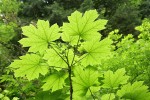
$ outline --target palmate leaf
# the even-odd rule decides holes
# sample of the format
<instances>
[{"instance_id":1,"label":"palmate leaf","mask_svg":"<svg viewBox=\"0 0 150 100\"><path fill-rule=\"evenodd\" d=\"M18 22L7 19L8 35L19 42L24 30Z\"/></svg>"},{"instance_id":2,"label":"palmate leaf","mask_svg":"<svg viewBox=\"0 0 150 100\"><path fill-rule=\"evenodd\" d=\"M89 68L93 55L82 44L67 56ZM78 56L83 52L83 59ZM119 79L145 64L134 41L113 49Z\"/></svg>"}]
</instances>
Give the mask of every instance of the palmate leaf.
<instances>
[{"instance_id":1,"label":"palmate leaf","mask_svg":"<svg viewBox=\"0 0 150 100\"><path fill-rule=\"evenodd\" d=\"M82 58L81 63L81 64L85 66L89 65L93 65L100 64L102 59L106 59L109 54L110 56L111 51L110 53L110 46L112 42L109 38L107 38L101 41L100 42L96 40L88 41L84 43L83 44L81 47L82 48L81 52L86 52L85 54L80 57L81 60Z\"/></svg>"},{"instance_id":2,"label":"palmate leaf","mask_svg":"<svg viewBox=\"0 0 150 100\"><path fill-rule=\"evenodd\" d=\"M72 78L73 82L73 93L74 97L73 98L80 96L82 97L91 95L91 92L96 92L100 89L98 80L98 76L99 76L97 71L92 69L93 68L88 68L84 70L80 67L76 67L78 68L75 68L74 73L75 77Z\"/></svg>"},{"instance_id":3,"label":"palmate leaf","mask_svg":"<svg viewBox=\"0 0 150 100\"><path fill-rule=\"evenodd\" d=\"M104 84L101 86L104 88L108 88L117 89L120 84L126 84L129 78L129 76L126 76L125 73L126 72L124 68L120 69L119 69L114 73L111 71L110 70L104 73L104 81L103 79Z\"/></svg>"},{"instance_id":4,"label":"palmate leaf","mask_svg":"<svg viewBox=\"0 0 150 100\"><path fill-rule=\"evenodd\" d=\"M132 85L129 83L125 85L120 89L122 90L118 90L117 93L117 94L120 98L134 100L150 100L150 92L148 92L148 86L143 85L143 82L141 81L137 82L134 82Z\"/></svg>"},{"instance_id":5,"label":"palmate leaf","mask_svg":"<svg viewBox=\"0 0 150 100\"><path fill-rule=\"evenodd\" d=\"M62 39L65 41L72 42L73 40L75 44L77 42L78 38L79 37L83 39L84 40L89 40L93 39L100 38L100 35L98 31L103 30L101 29L105 29L105 25L104 27L105 24L106 26L107 20L101 20L103 19L95 20L98 18L98 14L96 10L89 10L84 13L84 15L81 15L83 14L77 11L75 11L75 12L71 14L72 15L68 17L69 23L64 23L62 28L63 30ZM76 42L75 41L76 39Z\"/></svg>"},{"instance_id":6,"label":"palmate leaf","mask_svg":"<svg viewBox=\"0 0 150 100\"><path fill-rule=\"evenodd\" d=\"M38 20L37 25L37 29L36 27L32 25L23 27L22 29L23 33L23 35L27 36L27 37L22 39L19 41L23 46L24 47L30 47L29 50L29 52L34 52L41 51L39 52L46 50L48 48L48 44L53 41L54 41L60 37L60 34L57 32L59 32L59 28L57 24L55 24L50 27L49 28L49 23L48 21Z\"/></svg>"},{"instance_id":7,"label":"palmate leaf","mask_svg":"<svg viewBox=\"0 0 150 100\"><path fill-rule=\"evenodd\" d=\"M56 72L52 74L43 81L43 82L47 82L42 86L44 92L45 91L52 89L52 92L57 90L62 89L65 84L65 79L66 79L68 75L66 73L60 72Z\"/></svg>"},{"instance_id":8,"label":"palmate leaf","mask_svg":"<svg viewBox=\"0 0 150 100\"><path fill-rule=\"evenodd\" d=\"M32 80L39 77L39 74L45 75L48 71L48 65L47 67L46 63L42 63L41 57L39 55L33 54L27 54L25 55L20 57L20 60L14 60L13 64L12 62L10 66L11 67L15 69L14 71L15 73L16 78L17 77L22 77L26 76L28 80Z\"/></svg>"}]
</instances>

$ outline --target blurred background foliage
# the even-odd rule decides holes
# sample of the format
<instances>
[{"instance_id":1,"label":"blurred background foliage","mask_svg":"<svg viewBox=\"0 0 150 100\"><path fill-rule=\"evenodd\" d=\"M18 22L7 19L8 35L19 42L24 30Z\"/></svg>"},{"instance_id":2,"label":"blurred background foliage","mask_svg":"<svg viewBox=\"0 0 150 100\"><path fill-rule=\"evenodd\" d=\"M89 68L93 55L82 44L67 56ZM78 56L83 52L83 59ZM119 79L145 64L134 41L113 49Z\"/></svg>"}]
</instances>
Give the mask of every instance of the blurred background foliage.
<instances>
[{"instance_id":1,"label":"blurred background foliage","mask_svg":"<svg viewBox=\"0 0 150 100\"><path fill-rule=\"evenodd\" d=\"M52 24L56 23L60 26L67 21L67 16L69 16L73 11L78 10L84 13L86 11L92 9L97 9L100 15L99 18L103 18L108 20L108 22L105 29L100 32L104 37L109 36L114 40L114 53L112 57L108 60L103 62L101 66L102 70L106 70L111 69L115 71L119 68L125 67L128 73L132 77L131 81L144 80L146 84L150 86L150 62L149 64L150 56L150 37L150 4L149 0L0 0L0 98L6 98L6 100L12 99L13 100L18 100L17 97L18 97L24 100L28 97L33 96L39 88L38 88L40 84L38 80L33 81L33 83L29 83L27 80L14 78L13 74L10 69L6 67L11 63L14 58L18 58L18 56L25 54L26 50L21 47L17 41L22 38L22 34L21 27L30 24L36 25L35 24L38 19L50 20L48 21ZM118 29L117 32L113 30Z\"/></svg>"}]
</instances>

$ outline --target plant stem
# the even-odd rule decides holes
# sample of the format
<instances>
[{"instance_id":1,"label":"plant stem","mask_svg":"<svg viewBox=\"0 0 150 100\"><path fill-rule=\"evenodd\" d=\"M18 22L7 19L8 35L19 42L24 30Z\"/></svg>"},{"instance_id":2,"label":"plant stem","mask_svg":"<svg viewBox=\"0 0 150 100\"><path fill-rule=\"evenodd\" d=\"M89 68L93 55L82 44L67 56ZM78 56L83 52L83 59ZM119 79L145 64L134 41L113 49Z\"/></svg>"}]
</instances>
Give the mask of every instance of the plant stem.
<instances>
[{"instance_id":1,"label":"plant stem","mask_svg":"<svg viewBox=\"0 0 150 100\"><path fill-rule=\"evenodd\" d=\"M71 64L72 67L73 65L76 54L75 56L75 49L77 49L79 44L80 38L80 36L79 36L76 47L74 47L74 54Z\"/></svg>"},{"instance_id":2,"label":"plant stem","mask_svg":"<svg viewBox=\"0 0 150 100\"><path fill-rule=\"evenodd\" d=\"M93 99L94 100L95 100L95 96L93 94L90 88L89 88L91 95Z\"/></svg>"},{"instance_id":3,"label":"plant stem","mask_svg":"<svg viewBox=\"0 0 150 100\"><path fill-rule=\"evenodd\" d=\"M72 70L71 66L68 66L69 79L70 83L70 100L74 99L73 98L72 94L73 96L73 89L71 76L72 74Z\"/></svg>"},{"instance_id":4,"label":"plant stem","mask_svg":"<svg viewBox=\"0 0 150 100\"><path fill-rule=\"evenodd\" d=\"M71 64L72 65L68 65L68 71L69 75L70 87L70 100L74 99L73 98L73 88L71 76L72 74L72 69L73 63L75 59L75 54L74 52L73 58ZM80 39L80 36L79 36L76 47L78 47ZM74 51L75 53L75 49L76 49L74 46ZM68 59L68 58L67 57L67 59ZM69 62L69 61L68 60L68 62Z\"/></svg>"}]
</instances>

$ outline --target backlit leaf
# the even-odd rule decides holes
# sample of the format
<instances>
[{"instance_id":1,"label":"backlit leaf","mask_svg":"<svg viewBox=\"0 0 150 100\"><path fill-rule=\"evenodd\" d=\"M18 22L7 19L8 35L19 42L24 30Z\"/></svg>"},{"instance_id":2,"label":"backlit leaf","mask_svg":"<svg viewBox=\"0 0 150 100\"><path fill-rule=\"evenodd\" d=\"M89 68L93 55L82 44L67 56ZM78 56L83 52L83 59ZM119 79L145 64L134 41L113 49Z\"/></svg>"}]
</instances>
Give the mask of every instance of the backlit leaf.
<instances>
[{"instance_id":1,"label":"backlit leaf","mask_svg":"<svg viewBox=\"0 0 150 100\"><path fill-rule=\"evenodd\" d=\"M109 54L111 53L110 50L110 46L112 42L109 38L107 38L101 41L100 42L95 40L91 41L86 41L88 42L83 43L82 47L84 51L85 52L87 52L79 59L83 59L81 61L81 64L85 66L89 65L93 65L100 64L102 59L106 59Z\"/></svg>"},{"instance_id":2,"label":"backlit leaf","mask_svg":"<svg viewBox=\"0 0 150 100\"><path fill-rule=\"evenodd\" d=\"M32 25L23 27L22 29L23 33L23 35L27 36L27 37L22 39L19 41L23 46L24 47L30 47L29 50L29 52L34 52L41 51L39 52L46 50L48 48L48 44L53 41L54 41L60 37L60 34L57 32L59 32L59 28L57 24L55 24L50 27L49 28L49 23L48 21L38 20L37 25L37 27L36 27Z\"/></svg>"},{"instance_id":3,"label":"backlit leaf","mask_svg":"<svg viewBox=\"0 0 150 100\"><path fill-rule=\"evenodd\" d=\"M18 77L22 77L26 76L28 80L32 80L39 77L39 74L45 75L48 71L48 66L44 63L42 63L41 57L35 54L27 54L25 55L20 57L20 60L16 60L12 63L11 63L10 67L17 69L13 72L15 72L15 76Z\"/></svg>"},{"instance_id":4,"label":"backlit leaf","mask_svg":"<svg viewBox=\"0 0 150 100\"><path fill-rule=\"evenodd\" d=\"M133 100L150 100L150 92L148 90L148 86L143 85L143 82L141 81L137 82L134 82L132 85L129 83L125 85L121 88L122 89L117 91L117 95L121 98Z\"/></svg>"},{"instance_id":5,"label":"backlit leaf","mask_svg":"<svg viewBox=\"0 0 150 100\"><path fill-rule=\"evenodd\" d=\"M57 90L62 89L65 84L64 80L67 78L67 74L60 72L56 72L58 73L54 73L52 74L43 81L43 82L47 82L42 86L44 92L45 91L52 89L52 92Z\"/></svg>"},{"instance_id":6,"label":"backlit leaf","mask_svg":"<svg viewBox=\"0 0 150 100\"><path fill-rule=\"evenodd\" d=\"M98 76L99 76L97 71L93 70L92 68L88 68L84 70L80 67L76 67L74 71L74 73L75 77L71 78L73 79L73 87L74 93L73 91L74 95L74 99L76 96L82 96L80 97L87 96L91 95L91 92L96 92L101 88L97 85L99 84L98 80Z\"/></svg>"},{"instance_id":7,"label":"backlit leaf","mask_svg":"<svg viewBox=\"0 0 150 100\"><path fill-rule=\"evenodd\" d=\"M68 41L69 42L74 41L76 43L78 39L78 37L82 38L84 40L88 40L100 38L100 35L98 31L103 30L101 29L105 29L105 26L104 26L107 22L107 20L95 20L98 18L98 14L96 10L88 10L90 11L86 11L84 15L81 15L83 14L77 11L75 11L75 12L71 14L72 15L68 17L69 23L64 23L62 29L63 27L63 33L62 38L64 41Z\"/></svg>"},{"instance_id":8,"label":"backlit leaf","mask_svg":"<svg viewBox=\"0 0 150 100\"><path fill-rule=\"evenodd\" d=\"M105 88L110 88L117 89L120 84L126 84L129 78L129 76L126 76L125 73L126 72L124 68L120 69L119 69L114 73L111 71L110 70L104 73L104 80L103 81L104 83L102 87Z\"/></svg>"}]
</instances>

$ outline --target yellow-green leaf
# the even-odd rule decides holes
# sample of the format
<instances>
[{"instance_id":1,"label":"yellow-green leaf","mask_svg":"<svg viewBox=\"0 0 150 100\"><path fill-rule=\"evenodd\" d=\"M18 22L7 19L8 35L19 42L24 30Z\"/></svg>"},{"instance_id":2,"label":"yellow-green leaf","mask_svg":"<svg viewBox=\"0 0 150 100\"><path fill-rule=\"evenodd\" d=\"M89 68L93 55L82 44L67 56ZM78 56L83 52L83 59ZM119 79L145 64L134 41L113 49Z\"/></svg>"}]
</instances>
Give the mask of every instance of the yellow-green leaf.
<instances>
[{"instance_id":1,"label":"yellow-green leaf","mask_svg":"<svg viewBox=\"0 0 150 100\"><path fill-rule=\"evenodd\" d=\"M20 57L20 60L14 60L13 64L12 62L10 66L11 67L15 69L17 70L14 70L16 78L17 77L24 77L26 76L28 80L32 80L39 77L39 74L45 75L48 71L48 65L47 67L46 63L42 62L42 60L40 56L35 54L27 54L25 55Z\"/></svg>"},{"instance_id":2,"label":"yellow-green leaf","mask_svg":"<svg viewBox=\"0 0 150 100\"><path fill-rule=\"evenodd\" d=\"M37 25L37 27L32 25L28 26L22 27L23 35L27 36L27 37L22 39L19 41L23 46L24 47L30 47L29 50L29 52L37 52L37 51L41 52L47 49L48 48L48 44L53 41L57 40L60 36L61 35L57 32L59 32L59 28L57 24L52 25L50 28L49 23L48 21L38 20Z\"/></svg>"}]
</instances>

